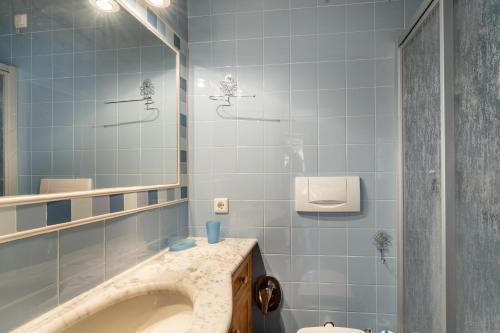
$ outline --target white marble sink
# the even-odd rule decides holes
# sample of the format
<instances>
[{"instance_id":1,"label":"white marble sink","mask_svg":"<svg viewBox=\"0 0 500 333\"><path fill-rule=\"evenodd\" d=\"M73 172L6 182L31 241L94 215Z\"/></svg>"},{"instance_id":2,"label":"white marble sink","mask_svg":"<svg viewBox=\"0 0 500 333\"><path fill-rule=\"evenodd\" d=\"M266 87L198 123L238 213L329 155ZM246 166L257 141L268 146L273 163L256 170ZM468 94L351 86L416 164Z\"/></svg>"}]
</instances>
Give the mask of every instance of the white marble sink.
<instances>
[{"instance_id":1,"label":"white marble sink","mask_svg":"<svg viewBox=\"0 0 500 333\"><path fill-rule=\"evenodd\" d=\"M205 238L196 238L198 246L181 252L162 252L142 263L38 317L13 331L13 333L43 333L118 332L123 333L132 332L151 333L161 332L190 333L228 333L232 315L232 274L256 244L256 239L227 239L217 244L208 244Z\"/></svg>"},{"instance_id":2,"label":"white marble sink","mask_svg":"<svg viewBox=\"0 0 500 333\"><path fill-rule=\"evenodd\" d=\"M177 292L173 292L168 290L157 290L143 294L135 295L125 299L119 299L114 303L97 312L79 320L75 323L62 331L62 333L114 332L127 333L155 333L170 332L185 333L189 329L193 316L193 305L191 301L188 297Z\"/></svg>"}]
</instances>

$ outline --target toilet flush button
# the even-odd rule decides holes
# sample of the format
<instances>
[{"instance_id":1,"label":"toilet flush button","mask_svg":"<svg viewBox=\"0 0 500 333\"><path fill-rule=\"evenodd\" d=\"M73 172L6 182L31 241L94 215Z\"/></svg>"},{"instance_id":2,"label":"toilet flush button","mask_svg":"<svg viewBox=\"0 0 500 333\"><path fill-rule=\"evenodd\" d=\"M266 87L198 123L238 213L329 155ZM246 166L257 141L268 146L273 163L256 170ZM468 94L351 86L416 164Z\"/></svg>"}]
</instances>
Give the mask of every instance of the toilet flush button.
<instances>
[{"instance_id":1,"label":"toilet flush button","mask_svg":"<svg viewBox=\"0 0 500 333\"><path fill-rule=\"evenodd\" d=\"M227 214L229 211L228 198L215 198L214 201L214 213L219 214Z\"/></svg>"}]
</instances>

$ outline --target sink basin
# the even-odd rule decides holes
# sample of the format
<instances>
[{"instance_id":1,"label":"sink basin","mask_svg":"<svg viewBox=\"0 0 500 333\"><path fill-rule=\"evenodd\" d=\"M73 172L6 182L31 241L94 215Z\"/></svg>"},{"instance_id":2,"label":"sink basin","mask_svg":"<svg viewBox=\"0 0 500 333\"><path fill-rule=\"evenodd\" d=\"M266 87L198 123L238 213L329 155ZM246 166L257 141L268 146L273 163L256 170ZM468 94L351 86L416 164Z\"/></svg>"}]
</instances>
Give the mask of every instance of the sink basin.
<instances>
[{"instance_id":1,"label":"sink basin","mask_svg":"<svg viewBox=\"0 0 500 333\"><path fill-rule=\"evenodd\" d=\"M193 305L189 298L178 293L165 291L154 291L146 294L134 296L114 303L78 321L61 332L68 333L109 332L132 333L138 332L143 333L172 332L181 333L187 331L191 324L192 319Z\"/></svg>"},{"instance_id":2,"label":"sink basin","mask_svg":"<svg viewBox=\"0 0 500 333\"><path fill-rule=\"evenodd\" d=\"M328 326L324 327L314 327L304 328L300 329L297 333L364 333L364 331L356 329L351 328L337 327Z\"/></svg>"}]
</instances>

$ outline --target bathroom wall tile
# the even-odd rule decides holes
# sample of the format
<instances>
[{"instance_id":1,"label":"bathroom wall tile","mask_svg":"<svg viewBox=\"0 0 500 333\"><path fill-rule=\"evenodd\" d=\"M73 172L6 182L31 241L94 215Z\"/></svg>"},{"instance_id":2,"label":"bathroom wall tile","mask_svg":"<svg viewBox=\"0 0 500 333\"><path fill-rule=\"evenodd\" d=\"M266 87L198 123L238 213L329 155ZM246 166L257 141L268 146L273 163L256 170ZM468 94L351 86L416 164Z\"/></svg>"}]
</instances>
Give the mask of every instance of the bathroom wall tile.
<instances>
[{"instance_id":1,"label":"bathroom wall tile","mask_svg":"<svg viewBox=\"0 0 500 333\"><path fill-rule=\"evenodd\" d=\"M291 281L296 282L319 282L319 265L318 256L302 255L293 255L291 258Z\"/></svg>"},{"instance_id":2,"label":"bathroom wall tile","mask_svg":"<svg viewBox=\"0 0 500 333\"><path fill-rule=\"evenodd\" d=\"M110 213L112 213L119 212L124 210L124 198L123 194L115 194L109 196L110 209Z\"/></svg>"},{"instance_id":3,"label":"bathroom wall tile","mask_svg":"<svg viewBox=\"0 0 500 333\"><path fill-rule=\"evenodd\" d=\"M290 35L290 11L270 11L268 12L264 12L264 36L270 37L285 36Z\"/></svg>"},{"instance_id":4,"label":"bathroom wall tile","mask_svg":"<svg viewBox=\"0 0 500 333\"><path fill-rule=\"evenodd\" d=\"M251 12L247 13L238 13L236 17L236 25L237 37L238 39L259 38L263 37L263 14L259 12Z\"/></svg>"},{"instance_id":5,"label":"bathroom wall tile","mask_svg":"<svg viewBox=\"0 0 500 333\"><path fill-rule=\"evenodd\" d=\"M264 38L264 49L263 54L264 64L279 64L286 63L290 62L290 37L271 37L269 38Z\"/></svg>"},{"instance_id":6,"label":"bathroom wall tile","mask_svg":"<svg viewBox=\"0 0 500 333\"><path fill-rule=\"evenodd\" d=\"M137 220L136 215L128 215L128 216L106 221L105 226L105 256L106 260L105 265L105 275L107 279L123 271L132 266L136 263L136 242Z\"/></svg>"},{"instance_id":7,"label":"bathroom wall tile","mask_svg":"<svg viewBox=\"0 0 500 333\"><path fill-rule=\"evenodd\" d=\"M318 89L344 89L346 86L346 77L345 62L320 62L317 69L318 75Z\"/></svg>"},{"instance_id":8,"label":"bathroom wall tile","mask_svg":"<svg viewBox=\"0 0 500 333\"><path fill-rule=\"evenodd\" d=\"M141 213L137 215L137 256L139 259L148 257L155 253L159 250L160 242L160 212L156 210L152 211L148 211Z\"/></svg>"},{"instance_id":9,"label":"bathroom wall tile","mask_svg":"<svg viewBox=\"0 0 500 333\"><path fill-rule=\"evenodd\" d=\"M319 136L318 140L320 145L344 145L346 140L346 117L329 117L327 118L320 118L319 123Z\"/></svg>"},{"instance_id":10,"label":"bathroom wall tile","mask_svg":"<svg viewBox=\"0 0 500 333\"><path fill-rule=\"evenodd\" d=\"M59 277L60 303L64 302L104 281L104 222L91 224L60 231L60 260Z\"/></svg>"},{"instance_id":11,"label":"bathroom wall tile","mask_svg":"<svg viewBox=\"0 0 500 333\"><path fill-rule=\"evenodd\" d=\"M292 35L311 35L316 33L316 8L304 8L300 9L295 9L291 11L291 31Z\"/></svg>"},{"instance_id":12,"label":"bathroom wall tile","mask_svg":"<svg viewBox=\"0 0 500 333\"><path fill-rule=\"evenodd\" d=\"M375 232L373 229L351 229L348 233L348 254L351 256L375 256L375 248L372 243L372 239Z\"/></svg>"},{"instance_id":13,"label":"bathroom wall tile","mask_svg":"<svg viewBox=\"0 0 500 333\"><path fill-rule=\"evenodd\" d=\"M316 46L317 42L316 41L316 36L295 36L290 40L292 41L291 46L291 63L302 62L315 62L317 57L316 52L317 47Z\"/></svg>"},{"instance_id":14,"label":"bathroom wall tile","mask_svg":"<svg viewBox=\"0 0 500 333\"><path fill-rule=\"evenodd\" d=\"M375 145L347 145L347 169L351 172L371 172L375 171Z\"/></svg>"},{"instance_id":15,"label":"bathroom wall tile","mask_svg":"<svg viewBox=\"0 0 500 333\"><path fill-rule=\"evenodd\" d=\"M57 233L49 233L0 245L0 260L2 264L0 271L1 282L0 291L2 297L0 301L0 329L4 331L10 330L28 320L49 310L57 305Z\"/></svg>"},{"instance_id":16,"label":"bathroom wall tile","mask_svg":"<svg viewBox=\"0 0 500 333\"><path fill-rule=\"evenodd\" d=\"M17 231L23 231L46 226L47 220L47 204L32 204L26 205L16 206L17 216L16 215L17 227Z\"/></svg>"},{"instance_id":17,"label":"bathroom wall tile","mask_svg":"<svg viewBox=\"0 0 500 333\"><path fill-rule=\"evenodd\" d=\"M346 311L347 307L347 289L345 284L325 284L321 283L320 286L320 307L322 310L335 311Z\"/></svg>"},{"instance_id":18,"label":"bathroom wall tile","mask_svg":"<svg viewBox=\"0 0 500 333\"><path fill-rule=\"evenodd\" d=\"M383 228L396 228L396 201L376 201L376 226Z\"/></svg>"},{"instance_id":19,"label":"bathroom wall tile","mask_svg":"<svg viewBox=\"0 0 500 333\"><path fill-rule=\"evenodd\" d=\"M0 208L0 221L2 221L0 224L0 235L4 235L16 232L16 207L3 207L5 208Z\"/></svg>"},{"instance_id":20,"label":"bathroom wall tile","mask_svg":"<svg viewBox=\"0 0 500 333\"><path fill-rule=\"evenodd\" d=\"M317 228L292 228L292 253L300 255L311 255L318 254L319 248L319 232Z\"/></svg>"},{"instance_id":21,"label":"bathroom wall tile","mask_svg":"<svg viewBox=\"0 0 500 333\"><path fill-rule=\"evenodd\" d=\"M320 253L326 255L341 255L339 256L347 255L347 230L340 228L322 228L319 233L320 239L319 241L320 245Z\"/></svg>"},{"instance_id":22,"label":"bathroom wall tile","mask_svg":"<svg viewBox=\"0 0 500 333\"><path fill-rule=\"evenodd\" d=\"M383 286L377 286L377 309L379 313L388 314L396 314L396 300L397 302L396 293L396 288L392 286L391 287Z\"/></svg>"},{"instance_id":23,"label":"bathroom wall tile","mask_svg":"<svg viewBox=\"0 0 500 333\"><path fill-rule=\"evenodd\" d=\"M336 90L325 90L319 91L318 96L318 110L320 117L328 117L341 116L346 117L346 89L338 89ZM319 71L321 74L321 67ZM344 84L345 86L345 79Z\"/></svg>"},{"instance_id":24,"label":"bathroom wall tile","mask_svg":"<svg viewBox=\"0 0 500 333\"><path fill-rule=\"evenodd\" d=\"M404 2L400 1L399 2L389 3L375 3L375 29L379 30L382 29L390 29L403 28L405 15L404 14Z\"/></svg>"},{"instance_id":25,"label":"bathroom wall tile","mask_svg":"<svg viewBox=\"0 0 500 333\"><path fill-rule=\"evenodd\" d=\"M373 143L374 139L375 131L375 120L373 116L362 116L358 117L347 117L347 144L369 144Z\"/></svg>"},{"instance_id":26,"label":"bathroom wall tile","mask_svg":"<svg viewBox=\"0 0 500 333\"><path fill-rule=\"evenodd\" d=\"M347 88L353 88L374 87L375 83L374 60L355 60L347 62Z\"/></svg>"},{"instance_id":27,"label":"bathroom wall tile","mask_svg":"<svg viewBox=\"0 0 500 333\"><path fill-rule=\"evenodd\" d=\"M215 15L211 17L211 34L212 32L211 39L212 41L219 40L225 40L234 39L235 35L235 14L225 14L223 15Z\"/></svg>"},{"instance_id":28,"label":"bathroom wall tile","mask_svg":"<svg viewBox=\"0 0 500 333\"><path fill-rule=\"evenodd\" d=\"M372 313L376 312L376 286L367 286L355 285L351 285L347 287L348 303L348 311L353 312L365 312Z\"/></svg>"},{"instance_id":29,"label":"bathroom wall tile","mask_svg":"<svg viewBox=\"0 0 500 333\"><path fill-rule=\"evenodd\" d=\"M60 200L62 201L47 202L47 225L51 225L58 224L71 221L71 200Z\"/></svg>"},{"instance_id":30,"label":"bathroom wall tile","mask_svg":"<svg viewBox=\"0 0 500 333\"><path fill-rule=\"evenodd\" d=\"M264 246L266 253L271 254L290 254L291 250L291 232L290 228L266 228L265 237L265 241Z\"/></svg>"},{"instance_id":31,"label":"bathroom wall tile","mask_svg":"<svg viewBox=\"0 0 500 333\"><path fill-rule=\"evenodd\" d=\"M346 7L342 6L332 6L326 7L317 8L317 30L318 34L340 33L345 31L346 13Z\"/></svg>"},{"instance_id":32,"label":"bathroom wall tile","mask_svg":"<svg viewBox=\"0 0 500 333\"><path fill-rule=\"evenodd\" d=\"M393 258L386 258L386 262L384 263L377 258L376 262L377 276L377 284L380 285L393 286L397 285L397 260Z\"/></svg>"},{"instance_id":33,"label":"bathroom wall tile","mask_svg":"<svg viewBox=\"0 0 500 333\"><path fill-rule=\"evenodd\" d=\"M92 208L93 216L107 214L110 212L110 205L109 196L101 196L97 197L92 197Z\"/></svg>"},{"instance_id":34,"label":"bathroom wall tile","mask_svg":"<svg viewBox=\"0 0 500 333\"><path fill-rule=\"evenodd\" d=\"M137 208L143 207L148 205L148 192L138 192L137 195Z\"/></svg>"},{"instance_id":35,"label":"bathroom wall tile","mask_svg":"<svg viewBox=\"0 0 500 333\"><path fill-rule=\"evenodd\" d=\"M370 328L376 327L376 315L372 313L361 313L349 312L348 315L348 327L352 327L361 329Z\"/></svg>"},{"instance_id":36,"label":"bathroom wall tile","mask_svg":"<svg viewBox=\"0 0 500 333\"><path fill-rule=\"evenodd\" d=\"M342 327L348 327L347 320L347 313L345 312L325 311L320 311L320 318L319 323L325 323L329 321L335 323L335 325Z\"/></svg>"},{"instance_id":37,"label":"bathroom wall tile","mask_svg":"<svg viewBox=\"0 0 500 333\"><path fill-rule=\"evenodd\" d=\"M376 271L375 266L376 262L376 258L372 257L351 257L349 259L348 268L349 284L360 285L372 285L376 284Z\"/></svg>"},{"instance_id":38,"label":"bathroom wall tile","mask_svg":"<svg viewBox=\"0 0 500 333\"><path fill-rule=\"evenodd\" d=\"M345 146L341 145L329 145L327 146L321 146L318 148L319 152L318 154L319 158L319 164L318 169L319 173L326 172L342 172L346 170L346 150Z\"/></svg>"},{"instance_id":39,"label":"bathroom wall tile","mask_svg":"<svg viewBox=\"0 0 500 333\"><path fill-rule=\"evenodd\" d=\"M366 31L352 32L347 34L347 47L346 52L347 59L369 59L374 57L375 53L375 33L371 30Z\"/></svg>"},{"instance_id":40,"label":"bathroom wall tile","mask_svg":"<svg viewBox=\"0 0 500 333\"><path fill-rule=\"evenodd\" d=\"M328 283L347 284L347 257L333 256L329 256L322 255L320 258L320 283Z\"/></svg>"},{"instance_id":41,"label":"bathroom wall tile","mask_svg":"<svg viewBox=\"0 0 500 333\"><path fill-rule=\"evenodd\" d=\"M194 42L209 41L210 39L210 16L204 16L202 17L195 17L189 20L189 36L190 42Z\"/></svg>"},{"instance_id":42,"label":"bathroom wall tile","mask_svg":"<svg viewBox=\"0 0 500 333\"><path fill-rule=\"evenodd\" d=\"M263 46L263 42L262 39L248 39L246 40L239 40L237 43L237 61L238 65L242 66L251 65L261 65L263 62L262 56L263 56L262 50Z\"/></svg>"},{"instance_id":43,"label":"bathroom wall tile","mask_svg":"<svg viewBox=\"0 0 500 333\"><path fill-rule=\"evenodd\" d=\"M291 226L290 203L289 201L266 201L264 214L265 216L265 227L287 227Z\"/></svg>"},{"instance_id":44,"label":"bathroom wall tile","mask_svg":"<svg viewBox=\"0 0 500 333\"><path fill-rule=\"evenodd\" d=\"M317 35L317 61L335 61L344 60L346 57L346 35L343 33L335 33L337 34Z\"/></svg>"},{"instance_id":45,"label":"bathroom wall tile","mask_svg":"<svg viewBox=\"0 0 500 333\"><path fill-rule=\"evenodd\" d=\"M374 25L374 3L369 3L367 4L354 4L346 7L346 18L347 26L346 24L347 31L351 32L360 31L372 30Z\"/></svg>"},{"instance_id":46,"label":"bathroom wall tile","mask_svg":"<svg viewBox=\"0 0 500 333\"><path fill-rule=\"evenodd\" d=\"M317 310L319 307L319 297L320 299L319 290L319 284L305 283L291 283L291 292L292 302L291 307L295 309L302 309Z\"/></svg>"}]
</instances>

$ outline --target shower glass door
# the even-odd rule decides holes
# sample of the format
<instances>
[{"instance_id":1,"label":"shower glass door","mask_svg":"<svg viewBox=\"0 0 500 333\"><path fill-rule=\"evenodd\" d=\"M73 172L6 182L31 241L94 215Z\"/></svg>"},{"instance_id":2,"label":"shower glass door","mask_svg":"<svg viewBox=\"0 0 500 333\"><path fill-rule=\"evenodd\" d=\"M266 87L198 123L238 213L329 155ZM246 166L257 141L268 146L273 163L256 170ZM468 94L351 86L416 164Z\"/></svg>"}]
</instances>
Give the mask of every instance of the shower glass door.
<instances>
[{"instance_id":1,"label":"shower glass door","mask_svg":"<svg viewBox=\"0 0 500 333\"><path fill-rule=\"evenodd\" d=\"M402 202L401 217L403 221L403 246L402 261L404 266L403 275L403 287L404 307L403 312L404 332L419 333L441 333L442 313L442 274L443 270L441 236L442 221L441 212L441 161L440 60L439 3L432 8L428 10L400 48L401 78L400 76L402 98L401 102L402 176Z\"/></svg>"}]
</instances>

